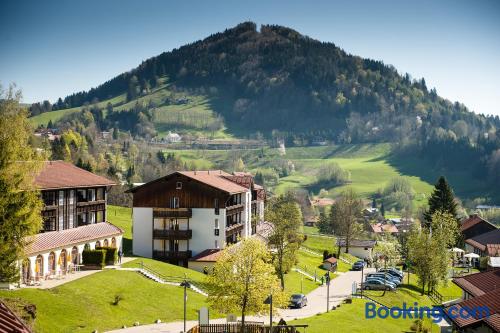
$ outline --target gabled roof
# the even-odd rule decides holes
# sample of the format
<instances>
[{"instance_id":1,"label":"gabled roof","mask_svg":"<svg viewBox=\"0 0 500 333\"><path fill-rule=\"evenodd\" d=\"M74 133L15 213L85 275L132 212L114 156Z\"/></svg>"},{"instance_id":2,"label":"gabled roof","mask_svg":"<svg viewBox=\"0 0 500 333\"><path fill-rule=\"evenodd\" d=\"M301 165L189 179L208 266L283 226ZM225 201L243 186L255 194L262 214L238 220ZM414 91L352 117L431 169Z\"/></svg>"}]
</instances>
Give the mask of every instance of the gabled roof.
<instances>
[{"instance_id":1,"label":"gabled roof","mask_svg":"<svg viewBox=\"0 0 500 333\"><path fill-rule=\"evenodd\" d=\"M394 225L391 223L386 224L384 223L375 223L377 224L372 224L370 225L373 232L376 233L384 233L382 232L396 233L398 232L398 228Z\"/></svg>"},{"instance_id":2,"label":"gabled roof","mask_svg":"<svg viewBox=\"0 0 500 333\"><path fill-rule=\"evenodd\" d=\"M453 282L461 288L473 296L480 296L497 289L500 289L500 269L496 269L494 270L478 273L473 274L458 278L453 279Z\"/></svg>"},{"instance_id":3,"label":"gabled roof","mask_svg":"<svg viewBox=\"0 0 500 333\"><path fill-rule=\"evenodd\" d=\"M364 247L372 248L376 245L376 241L374 240L359 240L353 239L355 240L351 240L349 246L352 247L361 247L366 248ZM345 247L346 245L345 239L337 239L337 244L338 246Z\"/></svg>"},{"instance_id":4,"label":"gabled roof","mask_svg":"<svg viewBox=\"0 0 500 333\"><path fill-rule=\"evenodd\" d=\"M99 223L91 224L84 226L69 229L61 231L56 231L41 233L30 237L28 241L32 242L27 246L26 251L27 255L35 254L53 249L70 246L106 237L117 236L123 234L123 230L107 222L101 222Z\"/></svg>"},{"instance_id":5,"label":"gabled roof","mask_svg":"<svg viewBox=\"0 0 500 333\"><path fill-rule=\"evenodd\" d=\"M38 188L42 190L50 189L69 188L87 187L96 186L108 186L115 185L114 182L106 178L80 168L70 163L62 161L45 161L43 168L39 174L35 178L35 183Z\"/></svg>"},{"instance_id":6,"label":"gabled roof","mask_svg":"<svg viewBox=\"0 0 500 333\"><path fill-rule=\"evenodd\" d=\"M460 227L460 229L462 232L480 223L483 223L488 224L493 227L496 228L496 226L476 214L477 215L472 215L468 218L463 221Z\"/></svg>"},{"instance_id":7,"label":"gabled roof","mask_svg":"<svg viewBox=\"0 0 500 333\"><path fill-rule=\"evenodd\" d=\"M30 333L31 329L10 309L0 300L0 332L3 333Z\"/></svg>"},{"instance_id":8,"label":"gabled roof","mask_svg":"<svg viewBox=\"0 0 500 333\"><path fill-rule=\"evenodd\" d=\"M209 186L223 191L227 193L232 194L247 192L249 190L244 187L239 185L232 181L225 178L232 175L221 170L209 170L207 171L177 171L170 174L129 190L126 192L136 192L139 188L145 187L154 182L159 181L176 174L179 174Z\"/></svg>"},{"instance_id":9,"label":"gabled roof","mask_svg":"<svg viewBox=\"0 0 500 333\"><path fill-rule=\"evenodd\" d=\"M500 308L500 288L486 294L466 300L450 306L446 308L447 313L454 307L452 314L459 313L459 311L467 311L468 315L460 315L455 318L450 318L460 328L472 325L482 321L489 326L493 328L496 332L500 331L500 322L499 318ZM487 307L489 313L483 313L479 309L484 308Z\"/></svg>"},{"instance_id":10,"label":"gabled roof","mask_svg":"<svg viewBox=\"0 0 500 333\"><path fill-rule=\"evenodd\" d=\"M464 241L467 243L483 251L485 250L487 245L489 244L493 244L500 245L500 229L497 229L490 231L471 238Z\"/></svg>"},{"instance_id":11,"label":"gabled roof","mask_svg":"<svg viewBox=\"0 0 500 333\"><path fill-rule=\"evenodd\" d=\"M329 257L331 258L327 258L327 259L323 261L326 262L327 262L331 264L335 264L337 263L337 259L333 257Z\"/></svg>"}]
</instances>

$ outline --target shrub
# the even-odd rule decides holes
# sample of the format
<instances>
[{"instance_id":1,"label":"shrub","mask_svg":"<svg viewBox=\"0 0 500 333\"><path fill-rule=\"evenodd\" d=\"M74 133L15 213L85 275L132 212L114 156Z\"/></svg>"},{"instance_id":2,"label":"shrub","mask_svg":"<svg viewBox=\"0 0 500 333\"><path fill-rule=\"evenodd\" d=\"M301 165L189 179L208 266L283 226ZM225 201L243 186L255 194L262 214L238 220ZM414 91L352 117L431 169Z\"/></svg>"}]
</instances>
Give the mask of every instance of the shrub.
<instances>
[{"instance_id":1,"label":"shrub","mask_svg":"<svg viewBox=\"0 0 500 333\"><path fill-rule=\"evenodd\" d=\"M96 247L96 250L104 250L106 251L105 256L105 263L108 265L113 265L117 262L118 258L118 255L117 248L109 247Z\"/></svg>"},{"instance_id":2,"label":"shrub","mask_svg":"<svg viewBox=\"0 0 500 333\"><path fill-rule=\"evenodd\" d=\"M82 253L83 264L87 266L87 265L94 266L100 266L101 268L105 266L106 250L102 250L96 249L98 250L84 250Z\"/></svg>"}]
</instances>

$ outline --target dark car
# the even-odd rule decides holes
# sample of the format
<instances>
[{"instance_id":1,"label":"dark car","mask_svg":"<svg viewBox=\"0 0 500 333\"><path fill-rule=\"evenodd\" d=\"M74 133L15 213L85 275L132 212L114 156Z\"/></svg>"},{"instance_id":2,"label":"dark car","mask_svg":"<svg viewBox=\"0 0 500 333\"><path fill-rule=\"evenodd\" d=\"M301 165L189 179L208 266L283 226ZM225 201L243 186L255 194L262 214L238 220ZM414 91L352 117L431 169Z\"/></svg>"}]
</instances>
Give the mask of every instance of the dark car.
<instances>
[{"instance_id":1,"label":"dark car","mask_svg":"<svg viewBox=\"0 0 500 333\"><path fill-rule=\"evenodd\" d=\"M386 280L393 283L397 286L401 284L401 279L392 275L383 273L369 273L371 274L367 274L367 278L374 277L384 280Z\"/></svg>"},{"instance_id":2,"label":"dark car","mask_svg":"<svg viewBox=\"0 0 500 333\"><path fill-rule=\"evenodd\" d=\"M387 273L392 275L393 276L398 277L401 279L403 279L404 275L404 273L394 268L383 268L378 270L378 273L382 273L387 272Z\"/></svg>"},{"instance_id":3,"label":"dark car","mask_svg":"<svg viewBox=\"0 0 500 333\"><path fill-rule=\"evenodd\" d=\"M307 298L305 295L301 294L294 294L291 296L290 303L290 307L295 308L301 308L307 305Z\"/></svg>"},{"instance_id":4,"label":"dark car","mask_svg":"<svg viewBox=\"0 0 500 333\"><path fill-rule=\"evenodd\" d=\"M352 265L352 270L357 271L361 270L366 264L364 261L361 260L356 262Z\"/></svg>"}]
</instances>

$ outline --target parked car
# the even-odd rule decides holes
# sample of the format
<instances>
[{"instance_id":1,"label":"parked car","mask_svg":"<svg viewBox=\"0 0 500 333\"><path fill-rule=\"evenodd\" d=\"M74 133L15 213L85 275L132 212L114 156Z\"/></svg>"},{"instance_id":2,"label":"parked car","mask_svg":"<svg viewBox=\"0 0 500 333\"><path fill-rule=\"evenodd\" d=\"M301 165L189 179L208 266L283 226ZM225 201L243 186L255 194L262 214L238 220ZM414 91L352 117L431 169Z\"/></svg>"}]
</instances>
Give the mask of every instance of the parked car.
<instances>
[{"instance_id":1,"label":"parked car","mask_svg":"<svg viewBox=\"0 0 500 333\"><path fill-rule=\"evenodd\" d=\"M365 279L368 280L377 280L382 282L387 285L389 285L395 288L397 287L397 284L393 282L383 278L379 277L369 277Z\"/></svg>"},{"instance_id":2,"label":"parked car","mask_svg":"<svg viewBox=\"0 0 500 333\"><path fill-rule=\"evenodd\" d=\"M371 273L367 275L367 278L374 277L380 278L380 279L384 280L384 279L395 284L396 286L400 284L401 284L401 279L390 274L378 273Z\"/></svg>"},{"instance_id":3,"label":"parked car","mask_svg":"<svg viewBox=\"0 0 500 333\"><path fill-rule=\"evenodd\" d=\"M389 282L385 282L381 280L374 278L370 279L368 279L363 283L361 285L362 288L366 290L391 290L391 291L395 289L395 285Z\"/></svg>"},{"instance_id":4,"label":"parked car","mask_svg":"<svg viewBox=\"0 0 500 333\"><path fill-rule=\"evenodd\" d=\"M305 295L301 294L294 294L291 296L290 303L290 307L297 308L302 308L307 305L307 298Z\"/></svg>"},{"instance_id":5,"label":"parked car","mask_svg":"<svg viewBox=\"0 0 500 333\"><path fill-rule=\"evenodd\" d=\"M361 270L365 265L366 267L366 263L364 261L360 260L356 262L352 265L352 270L357 271Z\"/></svg>"},{"instance_id":6,"label":"parked car","mask_svg":"<svg viewBox=\"0 0 500 333\"><path fill-rule=\"evenodd\" d=\"M400 277L402 279L404 277L404 273L394 268L382 268L377 271L379 272L387 272L392 275Z\"/></svg>"}]
</instances>

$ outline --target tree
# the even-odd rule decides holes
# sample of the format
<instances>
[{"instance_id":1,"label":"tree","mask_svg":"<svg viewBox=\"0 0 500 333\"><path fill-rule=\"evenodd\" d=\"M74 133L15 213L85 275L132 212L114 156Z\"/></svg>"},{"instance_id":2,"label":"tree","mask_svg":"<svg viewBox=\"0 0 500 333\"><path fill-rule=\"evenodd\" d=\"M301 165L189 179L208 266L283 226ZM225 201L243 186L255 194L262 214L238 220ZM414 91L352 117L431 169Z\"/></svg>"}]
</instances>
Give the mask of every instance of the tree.
<instances>
[{"instance_id":1,"label":"tree","mask_svg":"<svg viewBox=\"0 0 500 333\"><path fill-rule=\"evenodd\" d=\"M298 232L302 223L302 216L300 208L291 195L282 195L270 200L265 213L265 219L273 225L272 231L269 237L269 245L272 249L272 257L276 272L280 280L282 291L285 287L284 282L284 274L289 271L296 261L296 253L304 237Z\"/></svg>"},{"instance_id":2,"label":"tree","mask_svg":"<svg viewBox=\"0 0 500 333\"><path fill-rule=\"evenodd\" d=\"M457 213L457 204L454 197L453 191L446 180L445 177L441 176L438 181L435 185L434 191L429 199L429 209L424 213L425 223L426 226L429 227L432 221L432 216L436 211L440 211L444 213L449 213L456 221L458 224Z\"/></svg>"},{"instance_id":3,"label":"tree","mask_svg":"<svg viewBox=\"0 0 500 333\"><path fill-rule=\"evenodd\" d=\"M18 263L23 257L23 253L28 241L29 236L36 234L41 228L41 214L42 202L34 184L34 175L41 167L40 158L30 146L29 142L32 131L27 116L27 110L23 109L19 103L21 95L12 86L5 92L0 88L0 240L0 282L16 282L19 278L19 270Z\"/></svg>"},{"instance_id":4,"label":"tree","mask_svg":"<svg viewBox=\"0 0 500 333\"><path fill-rule=\"evenodd\" d=\"M385 219L385 209L383 201L381 204L380 211L380 212L383 218L384 217Z\"/></svg>"},{"instance_id":5,"label":"tree","mask_svg":"<svg viewBox=\"0 0 500 333\"><path fill-rule=\"evenodd\" d=\"M443 239L436 235L431 234L430 230L426 228L413 228L408 237L408 257L411 263L412 267L422 286L422 294L424 294L426 285L429 291L441 281L446 281L447 277L447 267L449 260L449 252Z\"/></svg>"},{"instance_id":6,"label":"tree","mask_svg":"<svg viewBox=\"0 0 500 333\"><path fill-rule=\"evenodd\" d=\"M352 189L348 189L342 193L340 197L332 206L330 212L330 221L333 230L336 235L345 239L346 253L348 253L351 241L361 233L362 227L359 222L362 218L362 213L363 205L362 201ZM340 255L340 246L338 250L338 255Z\"/></svg>"},{"instance_id":7,"label":"tree","mask_svg":"<svg viewBox=\"0 0 500 333\"><path fill-rule=\"evenodd\" d=\"M261 241L255 238L247 238L224 249L211 274L207 275L208 289L208 302L212 308L222 313L229 313L238 310L241 314L242 333L244 332L245 322L245 316L248 312L261 313L269 308L263 303L271 292L273 296L273 304L277 307L287 304L287 296L282 292L272 264L269 251Z\"/></svg>"},{"instance_id":8,"label":"tree","mask_svg":"<svg viewBox=\"0 0 500 333\"><path fill-rule=\"evenodd\" d=\"M433 238L437 239L444 244L447 249L451 249L457 242L457 239L460 235L460 231L455 219L450 213L442 211L437 211L432 215L431 222L431 226L430 231Z\"/></svg>"}]
</instances>

